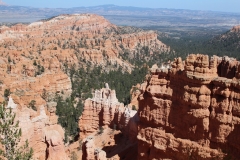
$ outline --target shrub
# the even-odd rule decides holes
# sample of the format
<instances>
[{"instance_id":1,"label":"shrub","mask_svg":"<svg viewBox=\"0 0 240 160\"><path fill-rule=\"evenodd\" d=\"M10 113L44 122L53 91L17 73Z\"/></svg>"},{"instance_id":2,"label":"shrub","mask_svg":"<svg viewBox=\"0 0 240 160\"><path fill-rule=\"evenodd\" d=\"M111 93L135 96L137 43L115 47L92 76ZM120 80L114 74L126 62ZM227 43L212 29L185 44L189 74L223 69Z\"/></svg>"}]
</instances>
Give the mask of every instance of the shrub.
<instances>
[{"instance_id":1,"label":"shrub","mask_svg":"<svg viewBox=\"0 0 240 160\"><path fill-rule=\"evenodd\" d=\"M7 98L8 98L8 97L10 94L10 89L5 89L4 92L4 97Z\"/></svg>"},{"instance_id":2,"label":"shrub","mask_svg":"<svg viewBox=\"0 0 240 160\"><path fill-rule=\"evenodd\" d=\"M31 100L30 104L29 102L29 107L36 111L37 111L37 107L35 106L36 102L35 100Z\"/></svg>"},{"instance_id":3,"label":"shrub","mask_svg":"<svg viewBox=\"0 0 240 160\"><path fill-rule=\"evenodd\" d=\"M99 128L98 134L102 134L104 129L103 128L101 125Z\"/></svg>"},{"instance_id":4,"label":"shrub","mask_svg":"<svg viewBox=\"0 0 240 160\"><path fill-rule=\"evenodd\" d=\"M132 110L137 110L135 105L133 105L132 108Z\"/></svg>"}]
</instances>

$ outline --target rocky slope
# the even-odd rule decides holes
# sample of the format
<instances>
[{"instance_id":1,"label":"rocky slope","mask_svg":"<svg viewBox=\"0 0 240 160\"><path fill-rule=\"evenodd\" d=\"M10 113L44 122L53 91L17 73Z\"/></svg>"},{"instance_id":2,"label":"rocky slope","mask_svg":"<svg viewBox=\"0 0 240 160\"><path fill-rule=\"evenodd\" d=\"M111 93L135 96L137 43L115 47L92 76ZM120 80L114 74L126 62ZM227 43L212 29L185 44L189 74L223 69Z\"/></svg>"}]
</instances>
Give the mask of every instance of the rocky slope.
<instances>
[{"instance_id":1,"label":"rocky slope","mask_svg":"<svg viewBox=\"0 0 240 160\"><path fill-rule=\"evenodd\" d=\"M26 95L36 97L45 93L49 94L51 98L57 93L64 93L65 97L69 96L71 92L71 88L70 79L63 71L67 72L69 68L73 67L77 68L89 65L100 65L104 68L109 65L121 66L125 70L131 71L134 66L120 56L126 51L132 54L136 54L141 47L148 46L151 53L170 50L166 45L157 40L157 34L152 31L148 31L125 29L122 27L118 27L108 22L107 20L100 16L89 14L76 14L74 15L63 15L46 20L33 23L29 25L18 24L10 27L0 26L0 54L1 58L0 63L0 78L1 86L0 94L3 95L5 90L8 89L22 98ZM27 99L23 101L27 101L25 105L29 103ZM31 93L25 93L26 91Z\"/></svg>"},{"instance_id":2,"label":"rocky slope","mask_svg":"<svg viewBox=\"0 0 240 160\"><path fill-rule=\"evenodd\" d=\"M165 66L159 67L154 65L151 70L151 76L149 80L142 85L142 93L139 97L139 108L138 113L140 117L138 139L138 160L153 159L199 159L221 159L224 157L230 157L239 159L239 146L240 142L238 138L239 128L239 76L239 63L236 59L225 57L221 58L216 56L209 58L207 55L189 55L184 62L180 58L176 58L171 64L171 66Z\"/></svg>"},{"instance_id":3,"label":"rocky slope","mask_svg":"<svg viewBox=\"0 0 240 160\"><path fill-rule=\"evenodd\" d=\"M131 71L132 66L121 58L121 54L126 50L130 51L132 54L136 54L137 50L144 46L149 46L151 53L155 51L160 51L162 52L169 51L169 47L168 47L157 39L157 34L152 31L145 31L139 30L134 32L130 29L123 29L123 27L118 27L112 24L102 17L97 15L89 14L75 14L73 15L63 15L46 20L33 23L29 25L18 24L11 27L3 26L0 27L0 40L1 44L0 47L5 50L3 57L9 57L16 62L16 56L24 57L26 59L31 59L32 63L35 60L44 66L49 64L51 59L54 58L56 65L58 60L61 65L79 65L79 63L87 61L93 64L103 65L108 63L117 64Z\"/></svg>"}]
</instances>

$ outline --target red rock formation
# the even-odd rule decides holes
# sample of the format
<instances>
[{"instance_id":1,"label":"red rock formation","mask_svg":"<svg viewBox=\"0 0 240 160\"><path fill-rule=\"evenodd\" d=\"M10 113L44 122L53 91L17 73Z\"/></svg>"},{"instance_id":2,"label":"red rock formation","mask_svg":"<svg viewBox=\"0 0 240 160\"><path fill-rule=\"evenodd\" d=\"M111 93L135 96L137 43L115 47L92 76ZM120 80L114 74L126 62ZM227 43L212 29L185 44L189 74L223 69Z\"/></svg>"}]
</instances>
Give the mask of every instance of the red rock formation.
<instances>
[{"instance_id":1,"label":"red rock formation","mask_svg":"<svg viewBox=\"0 0 240 160\"><path fill-rule=\"evenodd\" d=\"M112 24L101 16L90 14L75 14L73 15L62 15L46 20L33 23L28 25L24 24L18 24L10 27L2 26L0 28L0 102L4 102L4 91L10 89L12 100L17 106L15 107L20 123L23 128L23 140L29 137L30 145L34 150L34 158L44 159L56 156L58 151L63 153L58 155L64 157L63 146L62 142L63 138L63 130L60 126L56 124L57 120L54 107L48 107L47 102L52 101L56 94L62 95L64 98L69 97L72 91L71 81L66 73L67 68L81 66L85 67L88 62L95 65L105 66L109 63L121 66L126 70L130 72L133 67L130 63L122 59L119 55L123 53L124 48L132 53L137 52L139 48L148 45L151 54L161 51L169 51L168 47L157 39L157 34L152 31L125 32L121 34L121 28ZM82 119L86 125L82 126L83 136L98 130L99 126L114 126L115 123L125 134L132 133L131 137L136 137L137 132L135 120L130 120L133 115L132 111L128 111L115 99L110 99L116 93L112 92L109 94L110 98L103 97L103 99L109 99L109 102L103 103L97 100L93 102L90 100L85 101L86 111L84 111L85 118ZM35 102L37 113L28 107L31 101ZM99 118L98 113L105 116ZM95 118L91 119L87 116L92 116ZM126 126L134 126L129 128Z\"/></svg>"},{"instance_id":2,"label":"red rock formation","mask_svg":"<svg viewBox=\"0 0 240 160\"><path fill-rule=\"evenodd\" d=\"M117 64L128 70L131 70L132 66L118 56L124 52L123 47L132 53L144 46L148 46L151 53L156 52L167 52L170 48L158 40L156 32L150 31L138 31L134 33L121 33L121 28L114 25L109 22L101 16L90 14L76 14L72 15L61 15L48 20L33 23L29 25L18 24L11 27L1 26L0 29L0 49L5 51L2 56L6 58L10 57L15 63L21 60L27 68L27 75L34 76L37 68L28 63L32 64L34 60L40 63L45 67L50 64L49 69L55 68L54 66L60 62L62 69L64 64L70 66L74 64L78 66L79 62L88 61L94 64L102 65L106 65L108 60L113 64ZM55 64L51 62L53 59ZM18 70L23 67L21 65Z\"/></svg>"},{"instance_id":3,"label":"red rock formation","mask_svg":"<svg viewBox=\"0 0 240 160\"><path fill-rule=\"evenodd\" d=\"M240 25L236 26L235 26L230 30L233 32L239 32L240 30Z\"/></svg>"},{"instance_id":4,"label":"red rock formation","mask_svg":"<svg viewBox=\"0 0 240 160\"><path fill-rule=\"evenodd\" d=\"M239 97L238 80L239 76L238 69L239 63L234 59L226 57L221 58L214 56L210 59L205 55L189 55L184 62L179 58L172 62L171 66L165 66L158 68L155 64L151 70L152 75L145 88L143 88L142 93L139 97L139 108L138 113L140 118L138 140L138 159L187 159L193 157L200 159L210 159L214 158L221 159L225 156L224 151L238 159L239 158L239 146L240 142L237 135L239 132Z\"/></svg>"},{"instance_id":5,"label":"red rock formation","mask_svg":"<svg viewBox=\"0 0 240 160\"><path fill-rule=\"evenodd\" d=\"M118 128L127 136L132 140L136 140L137 132L137 125L138 117L136 114L137 112L130 109L126 107L124 107L123 103L119 103L114 90L109 89L108 84L106 84L106 88L104 88L100 90L96 90L94 94L92 99L88 99L85 101L84 108L82 115L79 120L80 136L81 140L88 136L98 131L100 127L106 128L110 127L115 129Z\"/></svg>"},{"instance_id":6,"label":"red rock formation","mask_svg":"<svg viewBox=\"0 0 240 160\"><path fill-rule=\"evenodd\" d=\"M134 109L135 107L137 111L138 108L138 104L139 106L138 102L138 98L141 93L140 90L140 86L141 88L140 84L135 85L137 86L133 86L130 92L131 97L131 101L129 105L129 106L133 108Z\"/></svg>"},{"instance_id":7,"label":"red rock formation","mask_svg":"<svg viewBox=\"0 0 240 160\"><path fill-rule=\"evenodd\" d=\"M38 112L26 107L21 109L18 103L17 105L10 96L8 104L8 107L11 107L16 114L16 118L19 122L19 126L22 130L22 136L21 140L22 144L27 139L29 143L29 147L33 148L34 152L33 158L42 160L44 159L53 160L57 159L62 160L67 160L68 158L65 153L65 149L63 141L64 137L64 131L61 126L57 124L57 117L55 114L56 107L56 103L52 102L47 104L44 104L38 107Z\"/></svg>"}]
</instances>

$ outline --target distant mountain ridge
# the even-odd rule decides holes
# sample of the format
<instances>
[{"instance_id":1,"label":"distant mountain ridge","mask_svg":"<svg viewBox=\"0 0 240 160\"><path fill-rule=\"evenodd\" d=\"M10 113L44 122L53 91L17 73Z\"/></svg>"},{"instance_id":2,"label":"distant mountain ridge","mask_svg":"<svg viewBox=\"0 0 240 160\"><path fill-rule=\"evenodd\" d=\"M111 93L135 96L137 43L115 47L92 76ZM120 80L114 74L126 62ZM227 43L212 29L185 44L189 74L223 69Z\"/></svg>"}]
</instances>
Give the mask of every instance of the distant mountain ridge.
<instances>
[{"instance_id":1,"label":"distant mountain ridge","mask_svg":"<svg viewBox=\"0 0 240 160\"><path fill-rule=\"evenodd\" d=\"M22 22L33 22L41 19L45 19L62 14L87 13L92 13L104 16L113 23L119 25L138 26L159 26L159 24L162 26L182 26L189 25L206 27L207 26L224 26L230 28L236 25L240 20L240 13L215 12L211 11L203 11L191 10L177 9L155 8L143 8L128 6L104 5L98 6L84 7L62 8L38 8L22 6L6 6L0 5L0 22L9 22L13 23Z\"/></svg>"},{"instance_id":2,"label":"distant mountain ridge","mask_svg":"<svg viewBox=\"0 0 240 160\"><path fill-rule=\"evenodd\" d=\"M31 9L33 9L37 12L45 11L49 11L41 14L47 16L51 16L49 15L54 14L58 15L62 13L69 14L76 12L81 13L91 12L92 13L104 15L123 15L148 16L156 16L163 15L168 16L170 15L182 13L182 14L191 13L191 15L196 16L202 16L206 14L212 13L213 16L217 14L231 14L240 15L240 13L223 12L211 11L192 10L182 9L178 9L158 8L147 8L128 6L121 6L113 5L109 4L111 5L106 5L92 6L86 7L80 6L82 7L62 8L39 8L23 6L14 6L16 5L7 6L3 9L5 10L13 8L16 9L20 9L20 11L27 10L25 9L30 9L30 13L34 11ZM0 1L0 4L5 4L4 2ZM0 8L1 12L2 8Z\"/></svg>"}]
</instances>

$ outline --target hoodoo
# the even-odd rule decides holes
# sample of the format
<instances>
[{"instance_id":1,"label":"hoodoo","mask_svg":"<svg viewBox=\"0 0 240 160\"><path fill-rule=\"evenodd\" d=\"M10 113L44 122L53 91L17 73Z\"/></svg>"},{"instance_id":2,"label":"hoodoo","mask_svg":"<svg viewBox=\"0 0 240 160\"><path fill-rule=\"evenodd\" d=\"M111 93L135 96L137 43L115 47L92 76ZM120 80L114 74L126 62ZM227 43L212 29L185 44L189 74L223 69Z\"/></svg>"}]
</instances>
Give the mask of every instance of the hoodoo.
<instances>
[{"instance_id":1,"label":"hoodoo","mask_svg":"<svg viewBox=\"0 0 240 160\"><path fill-rule=\"evenodd\" d=\"M121 130L127 137L128 135L130 140L136 140L137 132L137 124L138 120L137 111L134 111L127 107L124 107L124 104L119 102L116 96L115 90L111 90L108 85L107 83L105 87L100 90L96 90L93 95L93 98L90 98L85 101L84 110L82 115L79 120L80 136L81 139L93 134L93 133L98 131L100 127L107 128L111 127L116 129L117 128Z\"/></svg>"}]
</instances>

